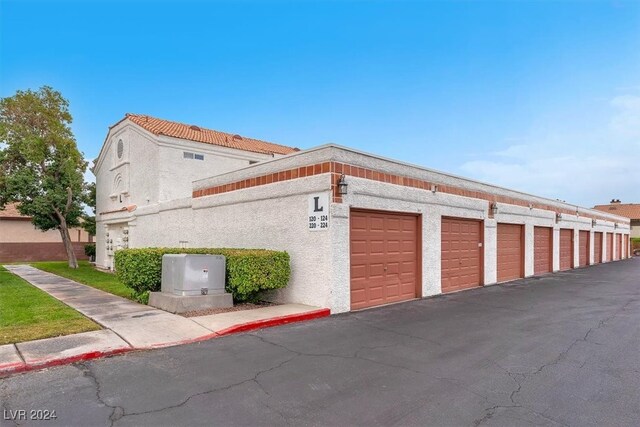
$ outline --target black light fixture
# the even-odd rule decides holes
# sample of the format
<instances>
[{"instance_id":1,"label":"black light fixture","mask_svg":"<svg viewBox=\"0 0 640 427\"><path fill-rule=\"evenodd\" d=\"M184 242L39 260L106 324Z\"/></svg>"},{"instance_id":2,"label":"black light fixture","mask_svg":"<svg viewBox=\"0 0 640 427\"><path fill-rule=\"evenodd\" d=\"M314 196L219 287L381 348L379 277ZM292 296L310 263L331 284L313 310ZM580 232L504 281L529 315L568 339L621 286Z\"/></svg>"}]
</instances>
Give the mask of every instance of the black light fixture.
<instances>
[{"instance_id":1,"label":"black light fixture","mask_svg":"<svg viewBox=\"0 0 640 427\"><path fill-rule=\"evenodd\" d=\"M560 212L556 212L556 222L559 222L562 218L562 214Z\"/></svg>"},{"instance_id":2,"label":"black light fixture","mask_svg":"<svg viewBox=\"0 0 640 427\"><path fill-rule=\"evenodd\" d=\"M592 227L595 227L597 225L597 221L596 219L592 219Z\"/></svg>"},{"instance_id":3,"label":"black light fixture","mask_svg":"<svg viewBox=\"0 0 640 427\"><path fill-rule=\"evenodd\" d=\"M490 207L491 211L491 214L495 216L498 212L498 206L496 202L493 202Z\"/></svg>"},{"instance_id":4,"label":"black light fixture","mask_svg":"<svg viewBox=\"0 0 640 427\"><path fill-rule=\"evenodd\" d=\"M348 185L345 180L345 175L343 174L341 174L340 178L337 184L338 186L338 194L343 195L347 194L347 189Z\"/></svg>"}]
</instances>

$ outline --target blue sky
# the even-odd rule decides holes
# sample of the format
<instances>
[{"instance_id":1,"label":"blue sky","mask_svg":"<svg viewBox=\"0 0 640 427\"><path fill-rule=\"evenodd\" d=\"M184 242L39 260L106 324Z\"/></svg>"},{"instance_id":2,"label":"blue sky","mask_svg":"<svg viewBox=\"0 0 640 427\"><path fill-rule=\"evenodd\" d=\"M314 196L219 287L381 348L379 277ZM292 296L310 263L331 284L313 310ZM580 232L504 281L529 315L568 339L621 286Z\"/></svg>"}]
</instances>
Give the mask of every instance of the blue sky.
<instances>
[{"instance_id":1,"label":"blue sky","mask_svg":"<svg viewBox=\"0 0 640 427\"><path fill-rule=\"evenodd\" d=\"M640 152L640 2L605 1L515 2L352 2L84 1L58 1L0 0L0 96L11 96L16 90L51 85L70 100L76 138L87 159L96 157L109 127L129 112L147 114L304 148L332 142L424 166L586 206L619 198L626 202L639 202L637 157Z\"/></svg>"}]
</instances>

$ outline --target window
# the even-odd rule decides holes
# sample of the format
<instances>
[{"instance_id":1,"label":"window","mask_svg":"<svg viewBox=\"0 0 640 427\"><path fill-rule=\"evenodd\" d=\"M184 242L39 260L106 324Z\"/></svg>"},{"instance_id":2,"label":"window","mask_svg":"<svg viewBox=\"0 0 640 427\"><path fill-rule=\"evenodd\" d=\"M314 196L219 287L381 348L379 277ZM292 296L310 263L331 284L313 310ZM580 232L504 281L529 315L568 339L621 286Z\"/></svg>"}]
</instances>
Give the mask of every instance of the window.
<instances>
[{"instance_id":1,"label":"window","mask_svg":"<svg viewBox=\"0 0 640 427\"><path fill-rule=\"evenodd\" d=\"M120 139L117 144L117 155L118 159L122 159L124 148L124 144L122 140Z\"/></svg>"},{"instance_id":2,"label":"window","mask_svg":"<svg viewBox=\"0 0 640 427\"><path fill-rule=\"evenodd\" d=\"M183 158L187 159L204 160L204 155L202 154L197 154L190 152L183 152Z\"/></svg>"}]
</instances>

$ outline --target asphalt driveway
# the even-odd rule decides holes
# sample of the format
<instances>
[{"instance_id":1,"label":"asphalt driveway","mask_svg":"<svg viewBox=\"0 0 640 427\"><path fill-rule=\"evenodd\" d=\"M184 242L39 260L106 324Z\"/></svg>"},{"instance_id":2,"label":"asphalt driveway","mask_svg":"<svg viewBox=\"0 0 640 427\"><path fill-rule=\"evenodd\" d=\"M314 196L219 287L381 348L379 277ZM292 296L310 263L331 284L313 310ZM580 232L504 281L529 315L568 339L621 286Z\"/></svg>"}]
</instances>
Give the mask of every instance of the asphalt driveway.
<instances>
[{"instance_id":1,"label":"asphalt driveway","mask_svg":"<svg viewBox=\"0 0 640 427\"><path fill-rule=\"evenodd\" d=\"M1 425L12 425L10 410L43 410L56 410L56 420L43 422L47 425L411 425L574 425L640 426L640 259L634 259L476 290L213 340L198 344L127 355L20 375L0 380Z\"/></svg>"}]
</instances>

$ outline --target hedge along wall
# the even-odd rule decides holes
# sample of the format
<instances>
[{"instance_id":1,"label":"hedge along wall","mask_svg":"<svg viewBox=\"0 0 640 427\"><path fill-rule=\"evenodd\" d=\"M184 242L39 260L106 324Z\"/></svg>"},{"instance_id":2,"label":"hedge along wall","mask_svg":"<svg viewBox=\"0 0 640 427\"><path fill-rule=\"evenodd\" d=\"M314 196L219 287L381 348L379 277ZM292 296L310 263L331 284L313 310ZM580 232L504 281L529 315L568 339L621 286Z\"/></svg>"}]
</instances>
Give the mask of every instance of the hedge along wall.
<instances>
[{"instance_id":1,"label":"hedge along wall","mask_svg":"<svg viewBox=\"0 0 640 427\"><path fill-rule=\"evenodd\" d=\"M290 258L287 252L256 249L170 248L143 248L139 249L123 249L115 252L115 267L117 276L122 283L131 288L139 295L149 291L161 291L162 256L166 254L201 254L222 255L226 257L226 290L232 294L235 301L245 301L255 299L260 291L282 288L287 285L290 277Z\"/></svg>"}]
</instances>

